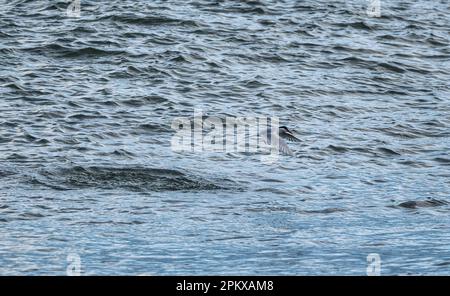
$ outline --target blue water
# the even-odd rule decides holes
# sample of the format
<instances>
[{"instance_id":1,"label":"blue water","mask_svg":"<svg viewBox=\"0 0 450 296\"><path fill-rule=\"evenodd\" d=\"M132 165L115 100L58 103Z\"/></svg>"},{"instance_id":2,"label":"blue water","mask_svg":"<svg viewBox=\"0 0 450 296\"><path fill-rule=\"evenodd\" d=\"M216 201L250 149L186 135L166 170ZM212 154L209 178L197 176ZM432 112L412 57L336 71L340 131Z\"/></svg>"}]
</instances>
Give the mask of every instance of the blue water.
<instances>
[{"instance_id":1,"label":"blue water","mask_svg":"<svg viewBox=\"0 0 450 296\"><path fill-rule=\"evenodd\" d=\"M449 1L381 0L381 17L371 17L366 14L367 0L249 1L110 1L81 1L80 18L66 13L68 1L0 1L0 252L0 275L66 275L69 253L80 256L82 275L195 274L322 275L366 275L368 253L378 253L381 259L381 274L450 274L450 140L450 17ZM194 109L201 109L207 116L275 116L297 133L301 143L288 143L295 156L282 156L272 164L263 163L258 153L172 152L173 119L193 116Z\"/></svg>"}]
</instances>

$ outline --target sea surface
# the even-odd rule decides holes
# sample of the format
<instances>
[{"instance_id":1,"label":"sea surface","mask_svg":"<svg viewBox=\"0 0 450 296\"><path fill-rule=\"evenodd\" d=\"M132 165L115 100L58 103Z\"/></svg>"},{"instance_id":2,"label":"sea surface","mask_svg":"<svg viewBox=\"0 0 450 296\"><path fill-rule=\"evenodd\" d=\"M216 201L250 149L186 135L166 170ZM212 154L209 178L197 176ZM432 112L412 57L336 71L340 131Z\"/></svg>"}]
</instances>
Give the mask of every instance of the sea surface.
<instances>
[{"instance_id":1,"label":"sea surface","mask_svg":"<svg viewBox=\"0 0 450 296\"><path fill-rule=\"evenodd\" d=\"M80 11L68 10L70 1L0 0L0 275L64 275L80 262L82 275L209 275L367 275L375 257L381 274L450 275L450 1L381 0L380 17L366 12L369 0L291 0L99 1L81 0ZM275 116L298 135L302 142L289 144L295 156L281 156L272 164L262 162L260 153L171 151L172 123L177 117L192 117L195 109L201 109L205 116L228 117Z\"/></svg>"}]
</instances>

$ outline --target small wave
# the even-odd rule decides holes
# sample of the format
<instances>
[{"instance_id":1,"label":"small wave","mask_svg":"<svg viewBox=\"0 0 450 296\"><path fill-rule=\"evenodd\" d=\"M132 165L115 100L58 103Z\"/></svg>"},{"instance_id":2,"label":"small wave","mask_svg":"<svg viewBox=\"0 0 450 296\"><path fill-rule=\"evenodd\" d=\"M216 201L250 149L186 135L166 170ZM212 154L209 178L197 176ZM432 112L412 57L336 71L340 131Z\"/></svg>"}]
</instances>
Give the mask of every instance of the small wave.
<instances>
[{"instance_id":1,"label":"small wave","mask_svg":"<svg viewBox=\"0 0 450 296\"><path fill-rule=\"evenodd\" d=\"M449 204L448 202L444 200L430 199L431 200L413 201L408 201L398 204L398 207L412 209L420 208L425 207L433 207L444 206Z\"/></svg>"},{"instance_id":2,"label":"small wave","mask_svg":"<svg viewBox=\"0 0 450 296\"><path fill-rule=\"evenodd\" d=\"M126 51L122 50L107 50L94 47L75 48L67 47L55 43L45 45L26 49L23 51L29 51L45 55L55 55L60 57L71 58L78 58L95 57L110 56L126 54Z\"/></svg>"},{"instance_id":3,"label":"small wave","mask_svg":"<svg viewBox=\"0 0 450 296\"><path fill-rule=\"evenodd\" d=\"M19 220L32 220L42 218L46 216L40 213L32 212L27 212L19 215L20 216Z\"/></svg>"},{"instance_id":4,"label":"small wave","mask_svg":"<svg viewBox=\"0 0 450 296\"><path fill-rule=\"evenodd\" d=\"M17 174L16 173L9 171L0 170L0 178L7 177L13 175ZM0 205L0 209L2 208Z\"/></svg>"},{"instance_id":5,"label":"small wave","mask_svg":"<svg viewBox=\"0 0 450 296\"><path fill-rule=\"evenodd\" d=\"M51 187L56 189L63 190L78 189L94 187L105 189L128 189L136 191L178 191L217 190L226 188L211 181L206 180L197 176L190 176L185 173L176 170L156 168L123 168L101 167L84 167L79 166L71 168L40 172L40 176L33 178L34 183Z\"/></svg>"},{"instance_id":6,"label":"small wave","mask_svg":"<svg viewBox=\"0 0 450 296\"><path fill-rule=\"evenodd\" d=\"M379 66L387 70L389 70L398 73L405 73L403 72L407 71L399 66L397 66L392 63L378 63L378 67Z\"/></svg>"},{"instance_id":7,"label":"small wave","mask_svg":"<svg viewBox=\"0 0 450 296\"><path fill-rule=\"evenodd\" d=\"M190 20L175 19L173 18L162 16L140 16L132 14L127 14L125 15L114 15L103 17L102 16L101 20L108 19L117 22L136 25L142 25L147 26L175 24L177 25L198 26L197 22Z\"/></svg>"},{"instance_id":8,"label":"small wave","mask_svg":"<svg viewBox=\"0 0 450 296\"><path fill-rule=\"evenodd\" d=\"M92 112L92 114L80 114L80 113L69 116L68 119L73 120L78 120L76 121L85 120L100 119L104 119L108 117L104 115L103 115L99 112Z\"/></svg>"},{"instance_id":9,"label":"small wave","mask_svg":"<svg viewBox=\"0 0 450 296\"><path fill-rule=\"evenodd\" d=\"M13 36L6 33L0 31L0 37L4 38L11 37Z\"/></svg>"},{"instance_id":10,"label":"small wave","mask_svg":"<svg viewBox=\"0 0 450 296\"><path fill-rule=\"evenodd\" d=\"M282 189L270 188L260 188L255 190L257 192L264 192L271 193L279 195L289 195L291 194L287 191L281 190Z\"/></svg>"},{"instance_id":11,"label":"small wave","mask_svg":"<svg viewBox=\"0 0 450 296\"><path fill-rule=\"evenodd\" d=\"M343 153L347 152L348 150L348 148L340 146L329 145L327 148L336 152Z\"/></svg>"},{"instance_id":12,"label":"small wave","mask_svg":"<svg viewBox=\"0 0 450 296\"><path fill-rule=\"evenodd\" d=\"M399 155L401 154L391 149L383 147L379 147L377 150L381 152L386 155L390 156L394 156Z\"/></svg>"},{"instance_id":13,"label":"small wave","mask_svg":"<svg viewBox=\"0 0 450 296\"><path fill-rule=\"evenodd\" d=\"M335 24L339 27L343 27L345 28L350 27L356 29L369 30L373 30L373 28L364 22L360 21L361 22L342 23Z\"/></svg>"},{"instance_id":14,"label":"small wave","mask_svg":"<svg viewBox=\"0 0 450 296\"><path fill-rule=\"evenodd\" d=\"M333 213L344 212L348 210L341 208L324 208L326 209L316 210L305 210L300 212L300 213L311 214L329 214Z\"/></svg>"},{"instance_id":15,"label":"small wave","mask_svg":"<svg viewBox=\"0 0 450 296\"><path fill-rule=\"evenodd\" d=\"M438 158L434 158L435 161L440 163L444 165L450 165L450 159L448 158L436 157Z\"/></svg>"},{"instance_id":16,"label":"small wave","mask_svg":"<svg viewBox=\"0 0 450 296\"><path fill-rule=\"evenodd\" d=\"M138 126L138 128L144 131L156 133L170 132L170 129L163 125L154 123L145 123L147 124L142 124Z\"/></svg>"}]
</instances>

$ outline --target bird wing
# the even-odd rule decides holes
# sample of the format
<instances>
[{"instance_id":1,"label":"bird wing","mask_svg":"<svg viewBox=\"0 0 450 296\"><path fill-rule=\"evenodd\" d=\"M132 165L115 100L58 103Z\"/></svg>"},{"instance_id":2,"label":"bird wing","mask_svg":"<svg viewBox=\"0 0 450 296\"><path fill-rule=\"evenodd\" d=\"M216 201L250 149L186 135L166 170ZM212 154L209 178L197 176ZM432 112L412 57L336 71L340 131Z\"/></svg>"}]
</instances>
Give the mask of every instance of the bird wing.
<instances>
[{"instance_id":1,"label":"bird wing","mask_svg":"<svg viewBox=\"0 0 450 296\"><path fill-rule=\"evenodd\" d=\"M291 133L289 132L287 132L283 134L283 138L287 139L289 141L296 142L300 142L300 139L299 139Z\"/></svg>"},{"instance_id":2,"label":"bird wing","mask_svg":"<svg viewBox=\"0 0 450 296\"><path fill-rule=\"evenodd\" d=\"M279 150L282 154L292 156L295 154L292 151L288 146L286 142L282 139L280 139L279 142Z\"/></svg>"}]
</instances>

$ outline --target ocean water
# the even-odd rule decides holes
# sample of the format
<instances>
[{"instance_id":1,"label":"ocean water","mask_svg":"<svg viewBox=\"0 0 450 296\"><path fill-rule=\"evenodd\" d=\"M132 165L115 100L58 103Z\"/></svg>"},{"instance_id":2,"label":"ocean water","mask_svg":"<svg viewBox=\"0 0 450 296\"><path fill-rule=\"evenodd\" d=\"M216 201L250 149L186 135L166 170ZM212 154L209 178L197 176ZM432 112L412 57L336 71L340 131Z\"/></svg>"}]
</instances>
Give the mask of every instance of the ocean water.
<instances>
[{"instance_id":1,"label":"ocean water","mask_svg":"<svg viewBox=\"0 0 450 296\"><path fill-rule=\"evenodd\" d=\"M80 11L67 10L69 1L0 1L0 275L65 275L76 257L83 274L232 275L367 275L369 254L377 254L380 274L450 274L450 39L450 1L381 0L379 17L366 12L369 0L295 0L97 1L81 0ZM262 163L259 153L171 151L172 123L177 117L192 117L196 108L208 116L225 117L275 116L298 135L302 142L289 144L294 156L280 155L276 163Z\"/></svg>"}]
</instances>

